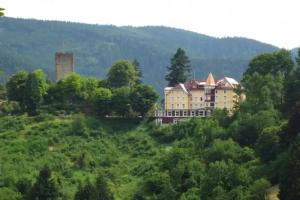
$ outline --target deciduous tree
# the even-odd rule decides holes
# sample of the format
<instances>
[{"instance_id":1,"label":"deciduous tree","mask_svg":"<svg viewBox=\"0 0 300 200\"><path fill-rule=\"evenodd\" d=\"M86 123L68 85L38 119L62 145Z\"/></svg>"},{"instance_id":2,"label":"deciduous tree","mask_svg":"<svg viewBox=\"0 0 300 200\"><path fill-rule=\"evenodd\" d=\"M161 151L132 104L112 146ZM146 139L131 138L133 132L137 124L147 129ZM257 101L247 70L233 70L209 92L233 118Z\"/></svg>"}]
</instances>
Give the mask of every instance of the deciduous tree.
<instances>
[{"instance_id":1,"label":"deciduous tree","mask_svg":"<svg viewBox=\"0 0 300 200\"><path fill-rule=\"evenodd\" d=\"M24 71L20 71L15 74L11 76L6 84L7 94L8 99L11 101L16 101L20 103L23 107L23 103L25 94L25 88L26 82L28 78L28 73Z\"/></svg>"},{"instance_id":2,"label":"deciduous tree","mask_svg":"<svg viewBox=\"0 0 300 200\"><path fill-rule=\"evenodd\" d=\"M143 116L144 117L147 112L152 108L156 102L158 98L158 95L153 88L153 87L146 85L138 85L138 86L134 88L130 95L131 105L133 110L140 113L142 117Z\"/></svg>"},{"instance_id":3,"label":"deciduous tree","mask_svg":"<svg viewBox=\"0 0 300 200\"><path fill-rule=\"evenodd\" d=\"M298 137L295 141L291 146L289 152L289 157L287 162L282 173L280 181L280 195L279 193L280 200L296 200L300 199L300 138L298 135Z\"/></svg>"},{"instance_id":4,"label":"deciduous tree","mask_svg":"<svg viewBox=\"0 0 300 200\"><path fill-rule=\"evenodd\" d=\"M25 87L24 102L25 108L29 113L30 114L34 114L36 113L36 109L39 107L42 102L44 95L47 93L48 85L46 81L46 76L42 70L35 70L34 72L30 73L27 80L26 81Z\"/></svg>"},{"instance_id":5,"label":"deciduous tree","mask_svg":"<svg viewBox=\"0 0 300 200\"><path fill-rule=\"evenodd\" d=\"M114 88L125 87L129 87L134 86L136 82L138 79L137 73L132 63L132 62L126 60L122 60L117 62L109 69L107 76L107 82L108 86Z\"/></svg>"}]
</instances>

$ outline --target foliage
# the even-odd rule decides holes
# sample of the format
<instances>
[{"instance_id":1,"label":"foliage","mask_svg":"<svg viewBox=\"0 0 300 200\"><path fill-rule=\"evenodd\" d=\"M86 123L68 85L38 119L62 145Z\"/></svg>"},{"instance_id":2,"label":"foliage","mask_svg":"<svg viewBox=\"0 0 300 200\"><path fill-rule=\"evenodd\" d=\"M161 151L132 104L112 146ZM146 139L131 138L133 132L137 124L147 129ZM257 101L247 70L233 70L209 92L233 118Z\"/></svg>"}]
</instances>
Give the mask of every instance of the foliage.
<instances>
[{"instance_id":1,"label":"foliage","mask_svg":"<svg viewBox=\"0 0 300 200\"><path fill-rule=\"evenodd\" d=\"M294 66L293 60L290 51L283 49L273 53L264 53L259 55L252 59L250 63L249 64L249 68L246 70L245 75L252 75L255 73L257 73L261 75L265 75L270 74L275 75L279 72L286 74L289 74L292 70Z\"/></svg>"},{"instance_id":2,"label":"foliage","mask_svg":"<svg viewBox=\"0 0 300 200\"><path fill-rule=\"evenodd\" d=\"M280 196L279 194L280 199L285 200L295 200L300 198L300 137L298 137L291 146L289 150L289 157L284 169L284 173L282 173L280 184Z\"/></svg>"},{"instance_id":3,"label":"foliage","mask_svg":"<svg viewBox=\"0 0 300 200\"><path fill-rule=\"evenodd\" d=\"M110 113L111 111L110 109L111 107L112 93L110 89L106 88L98 88L95 92L94 98L94 102L96 109L98 115L101 116L105 116L105 115Z\"/></svg>"},{"instance_id":4,"label":"foliage","mask_svg":"<svg viewBox=\"0 0 300 200\"><path fill-rule=\"evenodd\" d=\"M296 88L298 77L291 75L298 73L296 68L287 74L286 68L276 66L277 71L263 72L258 64L253 73L245 74L240 92L245 92L247 98L238 104L235 111L215 110L210 117L190 119L175 125L159 126L149 120L140 121L139 114L143 116L152 109L158 95L151 87L140 83L136 71L130 61L121 61L121 65L130 63L127 73L132 68L136 76L124 85L109 87L109 81L83 77L77 74L72 74L56 83L47 83L42 71L35 71L27 76L12 76L7 87L20 89L21 97L8 102L1 103L0 130L1 181L0 196L8 195L13 199L48 199L136 199L140 200L153 199L164 199L185 200L189 199L214 200L256 200L265 198L267 189L273 184L280 184L282 199L299 199L299 129L300 110L298 106L299 97L297 93L288 100L287 91L291 92ZM37 111L35 116L15 112L13 103L20 104L23 98L27 112ZM293 106L290 113L283 108L288 101ZM279 58L273 56L267 61L273 63L279 62ZM281 61L286 62L285 52Z\"/></svg>"},{"instance_id":5,"label":"foliage","mask_svg":"<svg viewBox=\"0 0 300 200\"><path fill-rule=\"evenodd\" d=\"M108 86L114 88L125 87L129 87L134 86L138 79L138 73L135 69L135 68L131 62L124 60L123 60L116 62L109 70L107 76L107 82Z\"/></svg>"},{"instance_id":6,"label":"foliage","mask_svg":"<svg viewBox=\"0 0 300 200\"><path fill-rule=\"evenodd\" d=\"M39 176L38 176L36 181L28 193L26 199L30 200L33 199L45 199L54 200L58 199L59 195L58 186L57 188L56 184L53 179L51 174L51 170L47 167L45 167L40 171Z\"/></svg>"},{"instance_id":7,"label":"foliage","mask_svg":"<svg viewBox=\"0 0 300 200\"><path fill-rule=\"evenodd\" d=\"M271 127L268 127L263 130L260 134L257 140L256 149L256 150L258 154L264 162L267 162L276 159L276 157L280 151L280 136L279 134L281 130L281 127L275 126Z\"/></svg>"},{"instance_id":8,"label":"foliage","mask_svg":"<svg viewBox=\"0 0 300 200\"><path fill-rule=\"evenodd\" d=\"M28 78L28 73L24 71L20 71L13 75L12 75L6 84L7 94L8 99L11 101L16 101L20 103L22 105L24 104L25 88L26 82Z\"/></svg>"},{"instance_id":9,"label":"foliage","mask_svg":"<svg viewBox=\"0 0 300 200\"><path fill-rule=\"evenodd\" d=\"M46 76L42 70L35 70L35 71L29 74L25 84L24 95L24 106L26 110L27 110L29 114L35 114L37 109L38 109L41 104L43 100L43 98L47 93L48 85L46 82Z\"/></svg>"},{"instance_id":10,"label":"foliage","mask_svg":"<svg viewBox=\"0 0 300 200\"><path fill-rule=\"evenodd\" d=\"M114 199L113 195L107 186L106 179L101 175L97 177L96 182L97 183L93 184L88 180L86 184L84 186L80 185L75 195L75 200L112 200Z\"/></svg>"},{"instance_id":11,"label":"foliage","mask_svg":"<svg viewBox=\"0 0 300 200\"><path fill-rule=\"evenodd\" d=\"M189 78L191 70L190 63L190 61L184 50L180 48L178 48L177 51L171 59L171 64L168 68L167 66L168 72L168 73L165 77L166 81L168 81L168 86L174 86L179 83L183 83Z\"/></svg>"},{"instance_id":12,"label":"foliage","mask_svg":"<svg viewBox=\"0 0 300 200\"><path fill-rule=\"evenodd\" d=\"M130 112L131 107L130 102L130 88L128 87L120 87L122 88L117 88L113 90L113 94L111 103L113 110L117 115L122 116L128 116Z\"/></svg>"},{"instance_id":13,"label":"foliage","mask_svg":"<svg viewBox=\"0 0 300 200\"><path fill-rule=\"evenodd\" d=\"M55 69L53 65L54 52L61 48L61 37L68 38L65 42L65 46L66 50L72 50L76 56L76 72L82 75L96 77L101 79L105 78L108 68L117 60L121 59L138 60L143 71L143 82L152 84L157 91L162 91L165 84L164 77L167 72L166 66L169 65L169 59L177 48L181 47L187 51L197 78L206 77L210 70L216 77L220 77L224 75L238 79L241 79L249 61L252 57L264 52L277 51L276 47L249 39L236 37L230 38L217 38L183 30L165 27L152 26L144 27L118 27L110 25L92 25L68 22L46 21L42 21L29 19L17 19L5 17L0 19L0 25L3 29L0 36L0 40L5 48L0 49L0 69L6 70L6 74L0 77L2 80L20 70L32 71L37 66L41 67L47 74L51 80L55 80Z\"/></svg>"},{"instance_id":14,"label":"foliage","mask_svg":"<svg viewBox=\"0 0 300 200\"><path fill-rule=\"evenodd\" d=\"M6 9L0 8L0 17L3 16L4 16L4 12L2 12Z\"/></svg>"},{"instance_id":15,"label":"foliage","mask_svg":"<svg viewBox=\"0 0 300 200\"><path fill-rule=\"evenodd\" d=\"M154 105L157 101L159 96L158 95L155 91L153 87L146 85L138 85L138 86L134 88L130 95L131 105L133 110L139 113L144 117L146 113L154 107Z\"/></svg>"}]
</instances>

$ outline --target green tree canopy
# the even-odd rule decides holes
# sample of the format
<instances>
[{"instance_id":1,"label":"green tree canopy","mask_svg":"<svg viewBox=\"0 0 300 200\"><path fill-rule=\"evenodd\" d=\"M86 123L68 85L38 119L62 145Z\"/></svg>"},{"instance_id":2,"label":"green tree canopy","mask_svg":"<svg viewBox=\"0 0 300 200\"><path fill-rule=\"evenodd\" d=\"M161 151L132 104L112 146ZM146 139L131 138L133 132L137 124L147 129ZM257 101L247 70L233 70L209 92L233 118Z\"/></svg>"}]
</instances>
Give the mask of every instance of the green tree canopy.
<instances>
[{"instance_id":1,"label":"green tree canopy","mask_svg":"<svg viewBox=\"0 0 300 200\"><path fill-rule=\"evenodd\" d=\"M138 112L144 117L147 112L153 107L157 100L159 96L158 95L155 91L153 87L146 85L138 85L138 86L134 88L130 95L132 109L137 112Z\"/></svg>"},{"instance_id":2,"label":"green tree canopy","mask_svg":"<svg viewBox=\"0 0 300 200\"><path fill-rule=\"evenodd\" d=\"M183 83L187 80L190 75L191 69L190 65L190 61L184 50L180 48L178 48L176 53L175 54L171 59L171 64L168 68L167 66L168 72L168 73L165 77L165 78L168 82L169 87L170 86L173 86L179 83Z\"/></svg>"},{"instance_id":3,"label":"green tree canopy","mask_svg":"<svg viewBox=\"0 0 300 200\"><path fill-rule=\"evenodd\" d=\"M130 112L131 108L130 95L131 92L129 87L121 87L113 90L112 101L111 100L112 109L117 115L124 116L128 116Z\"/></svg>"},{"instance_id":4,"label":"green tree canopy","mask_svg":"<svg viewBox=\"0 0 300 200\"><path fill-rule=\"evenodd\" d=\"M75 195L75 200L112 200L115 198L114 197L107 184L107 179L103 177L105 176L99 175L96 179L96 180L95 184L93 184L88 180L86 184L84 186L80 185L79 186L78 190Z\"/></svg>"},{"instance_id":5,"label":"green tree canopy","mask_svg":"<svg viewBox=\"0 0 300 200\"><path fill-rule=\"evenodd\" d=\"M296 61L298 65L299 68L300 66L300 46L297 51L297 54Z\"/></svg>"},{"instance_id":6,"label":"green tree canopy","mask_svg":"<svg viewBox=\"0 0 300 200\"><path fill-rule=\"evenodd\" d=\"M131 62L127 60L122 60L117 62L112 66L110 68L107 75L107 82L108 86L113 88L124 87L129 87L134 86L138 79L138 74L133 65L132 62Z\"/></svg>"},{"instance_id":7,"label":"green tree canopy","mask_svg":"<svg viewBox=\"0 0 300 200\"><path fill-rule=\"evenodd\" d=\"M36 181L33 186L30 190L28 194L26 199L30 200L34 199L45 200L55 200L59 198L59 191L57 186L53 178L52 179L51 171L48 167L44 167L39 173L39 176L38 176Z\"/></svg>"},{"instance_id":8,"label":"green tree canopy","mask_svg":"<svg viewBox=\"0 0 300 200\"><path fill-rule=\"evenodd\" d=\"M25 89L24 102L26 110L31 114L35 114L37 108L39 107L43 100L43 98L46 94L47 93L48 85L46 81L46 77L45 73L41 70L35 70L35 71L29 74L25 85Z\"/></svg>"},{"instance_id":9,"label":"green tree canopy","mask_svg":"<svg viewBox=\"0 0 300 200\"><path fill-rule=\"evenodd\" d=\"M16 101L23 105L23 102L25 94L25 88L26 82L28 78L28 73L24 71L20 71L15 74L11 76L6 84L7 94L8 99L11 101Z\"/></svg>"},{"instance_id":10,"label":"green tree canopy","mask_svg":"<svg viewBox=\"0 0 300 200\"><path fill-rule=\"evenodd\" d=\"M142 70L140 66L140 64L137 59L134 59L132 63L134 67L137 74L137 79L138 77L137 82L137 83L141 83L143 81L141 79L143 78L143 74Z\"/></svg>"},{"instance_id":11,"label":"green tree canopy","mask_svg":"<svg viewBox=\"0 0 300 200\"><path fill-rule=\"evenodd\" d=\"M97 114L100 116L105 116L105 115L110 113L112 108L111 106L112 94L111 90L107 88L97 88L95 92L94 101L95 106Z\"/></svg>"},{"instance_id":12,"label":"green tree canopy","mask_svg":"<svg viewBox=\"0 0 300 200\"><path fill-rule=\"evenodd\" d=\"M289 152L289 157L287 162L284 168L284 172L282 174L280 182L280 195L279 193L280 200L296 200L300 199L300 138L298 135L298 137L291 146Z\"/></svg>"},{"instance_id":13,"label":"green tree canopy","mask_svg":"<svg viewBox=\"0 0 300 200\"><path fill-rule=\"evenodd\" d=\"M294 65L292 57L290 51L283 49L282 50L272 53L264 53L257 56L250 61L249 66L249 67L244 74L247 75L251 75L255 73L255 72L264 75L271 73L270 74L274 75L280 72L287 74L293 69Z\"/></svg>"}]
</instances>

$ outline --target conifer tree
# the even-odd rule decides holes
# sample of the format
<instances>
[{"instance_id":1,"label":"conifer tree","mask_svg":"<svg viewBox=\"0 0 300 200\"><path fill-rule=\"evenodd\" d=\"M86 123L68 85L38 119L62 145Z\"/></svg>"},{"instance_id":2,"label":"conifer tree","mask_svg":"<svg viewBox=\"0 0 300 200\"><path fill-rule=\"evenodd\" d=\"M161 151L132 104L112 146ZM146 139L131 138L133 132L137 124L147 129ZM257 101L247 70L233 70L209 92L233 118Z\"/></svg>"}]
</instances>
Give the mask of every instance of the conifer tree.
<instances>
[{"instance_id":1,"label":"conifer tree","mask_svg":"<svg viewBox=\"0 0 300 200\"><path fill-rule=\"evenodd\" d=\"M107 180L101 175L97 177L95 185L91 184L89 180L85 186L79 185L79 187L77 192L75 195L75 200L113 200L114 198L112 193L109 189L108 185L107 184Z\"/></svg>"},{"instance_id":2,"label":"conifer tree","mask_svg":"<svg viewBox=\"0 0 300 200\"><path fill-rule=\"evenodd\" d=\"M137 76L137 82L138 84L142 82L142 80L141 80L143 77L142 68L141 70L140 64L137 59L134 59L132 63L133 67L134 66Z\"/></svg>"},{"instance_id":3,"label":"conifer tree","mask_svg":"<svg viewBox=\"0 0 300 200\"><path fill-rule=\"evenodd\" d=\"M75 197L74 199L77 200L92 200L96 199L96 193L95 188L90 182L89 180L86 185L82 186L83 185L79 185L78 191L76 192Z\"/></svg>"},{"instance_id":4,"label":"conifer tree","mask_svg":"<svg viewBox=\"0 0 300 200\"><path fill-rule=\"evenodd\" d=\"M113 200L114 198L112 193L109 189L108 184L107 186L107 181L103 175L101 175L97 177L95 186L96 194L97 197L95 198L98 200Z\"/></svg>"},{"instance_id":5,"label":"conifer tree","mask_svg":"<svg viewBox=\"0 0 300 200\"><path fill-rule=\"evenodd\" d=\"M299 68L300 66L300 46L297 51L297 54L296 61L298 65Z\"/></svg>"},{"instance_id":6,"label":"conifer tree","mask_svg":"<svg viewBox=\"0 0 300 200\"><path fill-rule=\"evenodd\" d=\"M168 86L173 86L179 83L183 83L187 80L190 75L191 70L190 61L188 57L183 49L179 48L175 54L171 59L171 66L167 67L167 68L169 72L165 77L165 78L168 82Z\"/></svg>"},{"instance_id":7,"label":"conifer tree","mask_svg":"<svg viewBox=\"0 0 300 200\"><path fill-rule=\"evenodd\" d=\"M39 200L55 200L59 198L59 191L56 185L54 180L51 175L51 171L48 167L44 167L40 172L35 183L29 192L25 199L32 200L34 199Z\"/></svg>"}]
</instances>

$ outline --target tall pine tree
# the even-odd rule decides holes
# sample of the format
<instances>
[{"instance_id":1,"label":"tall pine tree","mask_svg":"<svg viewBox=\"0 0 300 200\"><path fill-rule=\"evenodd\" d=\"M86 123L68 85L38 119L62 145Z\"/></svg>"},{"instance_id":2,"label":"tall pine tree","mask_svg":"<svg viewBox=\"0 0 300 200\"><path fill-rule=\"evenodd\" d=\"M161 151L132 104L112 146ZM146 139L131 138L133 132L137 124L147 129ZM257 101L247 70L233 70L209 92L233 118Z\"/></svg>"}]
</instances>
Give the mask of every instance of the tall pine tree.
<instances>
[{"instance_id":1,"label":"tall pine tree","mask_svg":"<svg viewBox=\"0 0 300 200\"><path fill-rule=\"evenodd\" d=\"M25 198L27 200L34 200L32 199L39 200L55 200L59 198L59 193L58 188L55 183L51 175L51 171L48 167L44 167L40 172L35 183Z\"/></svg>"},{"instance_id":2,"label":"tall pine tree","mask_svg":"<svg viewBox=\"0 0 300 200\"><path fill-rule=\"evenodd\" d=\"M140 64L137 59L134 59L132 63L133 67L134 66L138 79L137 77L137 82L138 84L142 83L143 74L142 72L142 68L141 70Z\"/></svg>"},{"instance_id":3,"label":"tall pine tree","mask_svg":"<svg viewBox=\"0 0 300 200\"><path fill-rule=\"evenodd\" d=\"M173 86L179 83L183 83L189 78L191 70L190 61L188 57L183 49L179 48L175 54L171 59L171 66L167 67L169 73L165 76L165 78L168 82L168 86Z\"/></svg>"}]
</instances>

